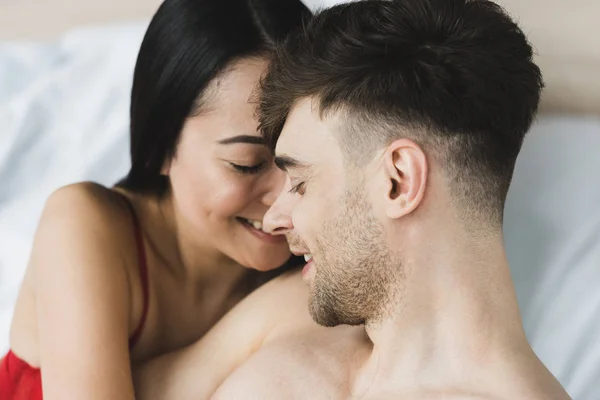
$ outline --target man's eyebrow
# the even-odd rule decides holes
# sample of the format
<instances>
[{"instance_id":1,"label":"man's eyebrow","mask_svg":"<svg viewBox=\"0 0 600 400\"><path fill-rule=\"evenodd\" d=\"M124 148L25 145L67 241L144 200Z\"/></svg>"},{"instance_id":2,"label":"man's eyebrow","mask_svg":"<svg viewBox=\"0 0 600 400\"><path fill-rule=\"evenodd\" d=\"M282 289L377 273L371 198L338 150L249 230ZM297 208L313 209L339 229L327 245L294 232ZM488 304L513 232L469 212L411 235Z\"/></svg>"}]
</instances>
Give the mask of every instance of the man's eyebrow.
<instances>
[{"instance_id":1,"label":"man's eyebrow","mask_svg":"<svg viewBox=\"0 0 600 400\"><path fill-rule=\"evenodd\" d=\"M299 160L287 155L280 155L275 157L274 162L278 168L284 171L288 171L288 169L297 168L307 168L308 166L307 164L300 161Z\"/></svg>"},{"instance_id":2,"label":"man's eyebrow","mask_svg":"<svg viewBox=\"0 0 600 400\"><path fill-rule=\"evenodd\" d=\"M218 141L219 144L225 145L237 143L255 144L260 145L264 145L266 144L263 138L259 136L247 135L241 135L223 139Z\"/></svg>"}]
</instances>

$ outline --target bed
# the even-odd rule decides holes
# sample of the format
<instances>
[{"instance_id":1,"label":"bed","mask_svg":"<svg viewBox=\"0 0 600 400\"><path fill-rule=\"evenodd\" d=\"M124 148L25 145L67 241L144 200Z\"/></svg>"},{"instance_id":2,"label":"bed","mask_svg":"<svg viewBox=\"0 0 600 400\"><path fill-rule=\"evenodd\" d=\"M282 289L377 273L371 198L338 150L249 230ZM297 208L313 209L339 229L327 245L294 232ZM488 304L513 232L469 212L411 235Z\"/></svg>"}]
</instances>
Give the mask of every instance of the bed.
<instances>
[{"instance_id":1,"label":"bed","mask_svg":"<svg viewBox=\"0 0 600 400\"><path fill-rule=\"evenodd\" d=\"M576 400L600 400L600 223L600 30L594 21L600 14L600 2L593 0L575 0L569 4L556 0L506 0L501 3L520 20L538 52L538 59L548 83L540 116L526 140L520 155L506 206L505 221L506 245L526 331L535 351ZM60 185L90 179L110 186L128 170L128 99L135 56L149 18L159 2L155 0L94 1L80 0L0 0L0 353L8 349L8 333L12 311L38 219L46 197ZM311 0L311 7L335 3L330 0Z\"/></svg>"}]
</instances>

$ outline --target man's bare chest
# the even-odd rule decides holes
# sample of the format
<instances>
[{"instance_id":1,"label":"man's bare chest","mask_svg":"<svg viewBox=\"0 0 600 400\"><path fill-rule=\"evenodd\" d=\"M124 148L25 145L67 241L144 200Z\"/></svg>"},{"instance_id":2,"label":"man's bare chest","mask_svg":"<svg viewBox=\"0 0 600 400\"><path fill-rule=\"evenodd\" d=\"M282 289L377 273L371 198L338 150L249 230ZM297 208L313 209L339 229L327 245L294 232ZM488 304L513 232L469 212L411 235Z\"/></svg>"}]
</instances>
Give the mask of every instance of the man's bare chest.
<instances>
[{"instance_id":1,"label":"man's bare chest","mask_svg":"<svg viewBox=\"0 0 600 400\"><path fill-rule=\"evenodd\" d=\"M222 385L213 399L243 398L248 399L283 399L340 400L349 398L352 386L354 373L359 362L358 358L364 354L364 342L357 340L359 328L342 327L332 328L320 328L298 333L272 341L261 348L234 372Z\"/></svg>"}]
</instances>

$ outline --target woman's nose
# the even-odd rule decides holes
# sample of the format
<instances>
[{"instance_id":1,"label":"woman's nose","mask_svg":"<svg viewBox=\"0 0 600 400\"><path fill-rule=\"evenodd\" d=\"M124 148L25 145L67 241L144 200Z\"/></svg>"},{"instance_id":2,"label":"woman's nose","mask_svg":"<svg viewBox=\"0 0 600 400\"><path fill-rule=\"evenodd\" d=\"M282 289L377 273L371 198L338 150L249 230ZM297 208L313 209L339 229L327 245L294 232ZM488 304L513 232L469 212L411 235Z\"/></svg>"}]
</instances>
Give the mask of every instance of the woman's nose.
<instances>
[{"instance_id":1,"label":"woman's nose","mask_svg":"<svg viewBox=\"0 0 600 400\"><path fill-rule=\"evenodd\" d=\"M263 196L262 201L266 206L271 207L275 202L277 198L282 191L283 187L285 183L285 173L278 168L274 167L269 178L269 183L266 188Z\"/></svg>"}]
</instances>

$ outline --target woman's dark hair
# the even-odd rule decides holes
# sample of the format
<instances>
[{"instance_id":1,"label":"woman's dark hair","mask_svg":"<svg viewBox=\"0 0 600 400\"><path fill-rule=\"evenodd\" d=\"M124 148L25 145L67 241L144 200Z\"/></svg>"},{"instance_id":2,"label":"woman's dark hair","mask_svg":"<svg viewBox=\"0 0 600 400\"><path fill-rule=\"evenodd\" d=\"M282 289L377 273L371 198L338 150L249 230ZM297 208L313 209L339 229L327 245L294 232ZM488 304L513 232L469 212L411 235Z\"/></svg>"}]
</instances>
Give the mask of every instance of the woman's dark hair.
<instances>
[{"instance_id":1,"label":"woman's dark hair","mask_svg":"<svg viewBox=\"0 0 600 400\"><path fill-rule=\"evenodd\" d=\"M299 0L165 0L153 17L142 42L135 69L131 99L130 119L130 140L131 170L118 185L133 191L164 195L169 187L168 179L160 174L163 166L175 153L182 128L187 117L196 112L197 102L211 81L233 62L242 58L267 54L295 28L299 27L311 14L308 8Z\"/></svg>"}]
</instances>

